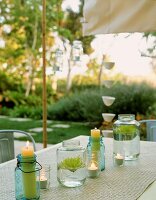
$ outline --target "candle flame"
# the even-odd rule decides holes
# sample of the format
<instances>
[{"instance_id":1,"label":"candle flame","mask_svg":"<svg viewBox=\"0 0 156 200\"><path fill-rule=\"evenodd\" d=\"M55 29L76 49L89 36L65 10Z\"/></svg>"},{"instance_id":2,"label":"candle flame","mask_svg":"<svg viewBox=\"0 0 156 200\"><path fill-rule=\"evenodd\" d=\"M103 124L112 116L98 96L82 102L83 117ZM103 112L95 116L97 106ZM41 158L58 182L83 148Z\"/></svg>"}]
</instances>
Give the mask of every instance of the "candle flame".
<instances>
[{"instance_id":1,"label":"candle flame","mask_svg":"<svg viewBox=\"0 0 156 200\"><path fill-rule=\"evenodd\" d=\"M30 147L29 146L29 141L27 141L26 144L26 148Z\"/></svg>"},{"instance_id":2,"label":"candle flame","mask_svg":"<svg viewBox=\"0 0 156 200\"><path fill-rule=\"evenodd\" d=\"M96 166L94 162L91 163L91 168L95 168Z\"/></svg>"},{"instance_id":3,"label":"candle flame","mask_svg":"<svg viewBox=\"0 0 156 200\"><path fill-rule=\"evenodd\" d=\"M87 168L90 170L97 170L98 169L97 164L93 161L91 161L90 166Z\"/></svg>"},{"instance_id":4,"label":"candle flame","mask_svg":"<svg viewBox=\"0 0 156 200\"><path fill-rule=\"evenodd\" d=\"M97 168L98 165L97 162L92 160L91 163L90 167L93 168Z\"/></svg>"},{"instance_id":5,"label":"candle flame","mask_svg":"<svg viewBox=\"0 0 156 200\"><path fill-rule=\"evenodd\" d=\"M118 153L117 152L116 158L119 159L123 159L123 156Z\"/></svg>"}]
</instances>

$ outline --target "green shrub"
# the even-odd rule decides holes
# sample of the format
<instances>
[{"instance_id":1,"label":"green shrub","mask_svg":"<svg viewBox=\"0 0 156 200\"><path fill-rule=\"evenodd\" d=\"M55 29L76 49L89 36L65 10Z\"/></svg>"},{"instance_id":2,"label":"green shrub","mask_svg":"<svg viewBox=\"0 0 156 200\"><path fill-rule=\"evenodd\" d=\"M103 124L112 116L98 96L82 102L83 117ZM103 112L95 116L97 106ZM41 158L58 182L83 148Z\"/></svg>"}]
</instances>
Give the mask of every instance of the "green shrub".
<instances>
[{"instance_id":1,"label":"green shrub","mask_svg":"<svg viewBox=\"0 0 156 200\"><path fill-rule=\"evenodd\" d=\"M102 120L101 114L102 106L102 101L100 93L96 92L98 91L87 90L83 92L77 92L69 97L68 96L63 98L55 104L49 106L48 111L48 118L51 119L63 120L74 121L99 121L100 119Z\"/></svg>"},{"instance_id":2,"label":"green shrub","mask_svg":"<svg viewBox=\"0 0 156 200\"><path fill-rule=\"evenodd\" d=\"M154 103L156 99L155 89L144 83L140 84L135 84L125 85L117 83L113 87L109 89L105 88L99 89L100 88L87 89L83 91L76 92L70 96L67 96L61 99L55 104L49 106L48 111L48 118L51 119L63 120L78 121L89 121L91 122L102 121L102 112L115 113L116 115L124 113L141 114L146 114ZM102 101L102 96L114 96L116 99L113 105L109 107L105 106Z\"/></svg>"},{"instance_id":3,"label":"green shrub","mask_svg":"<svg viewBox=\"0 0 156 200\"><path fill-rule=\"evenodd\" d=\"M10 114L10 109L6 107L0 107L0 115L2 115L9 116Z\"/></svg>"},{"instance_id":4,"label":"green shrub","mask_svg":"<svg viewBox=\"0 0 156 200\"><path fill-rule=\"evenodd\" d=\"M154 103L154 104L150 106L148 111L147 115L146 115L148 119L155 119L156 117L156 103Z\"/></svg>"},{"instance_id":5,"label":"green shrub","mask_svg":"<svg viewBox=\"0 0 156 200\"><path fill-rule=\"evenodd\" d=\"M6 70L1 71L3 70L0 70L0 93L2 93L7 90L15 90L19 89L18 90L22 89L22 85L20 81L16 76L16 78L12 76L10 76L4 71Z\"/></svg>"},{"instance_id":6,"label":"green shrub","mask_svg":"<svg viewBox=\"0 0 156 200\"><path fill-rule=\"evenodd\" d=\"M27 105L32 106L41 105L42 103L42 95L38 96L40 95L34 95L32 94L27 97L26 97L24 93L15 91L8 91L4 92L4 93L3 97L8 99L14 103L16 107L17 106L22 105Z\"/></svg>"},{"instance_id":7,"label":"green shrub","mask_svg":"<svg viewBox=\"0 0 156 200\"><path fill-rule=\"evenodd\" d=\"M31 107L26 105L19 105L21 106L17 106L12 110L10 111L10 115L13 117L18 117L29 118L38 119L42 119L42 106L35 107Z\"/></svg>"}]
</instances>

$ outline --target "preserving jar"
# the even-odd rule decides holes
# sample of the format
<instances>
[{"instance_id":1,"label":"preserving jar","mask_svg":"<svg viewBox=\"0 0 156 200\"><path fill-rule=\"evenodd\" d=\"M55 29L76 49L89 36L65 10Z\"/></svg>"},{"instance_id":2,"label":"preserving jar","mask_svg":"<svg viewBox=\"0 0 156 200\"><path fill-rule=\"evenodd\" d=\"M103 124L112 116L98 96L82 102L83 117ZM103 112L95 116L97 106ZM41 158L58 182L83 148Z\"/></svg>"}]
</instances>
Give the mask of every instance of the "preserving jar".
<instances>
[{"instance_id":1,"label":"preserving jar","mask_svg":"<svg viewBox=\"0 0 156 200\"><path fill-rule=\"evenodd\" d=\"M137 159L140 153L140 123L135 120L135 115L131 114L120 114L119 116L118 114L118 119L113 125L113 151L114 155L121 154L124 152L125 158L125 160L133 160Z\"/></svg>"},{"instance_id":2,"label":"preserving jar","mask_svg":"<svg viewBox=\"0 0 156 200\"><path fill-rule=\"evenodd\" d=\"M80 146L80 141L78 140L67 140L62 142L62 146L57 149L57 178L60 184L67 187L75 187L83 185L86 179L86 151L84 147Z\"/></svg>"}]
</instances>

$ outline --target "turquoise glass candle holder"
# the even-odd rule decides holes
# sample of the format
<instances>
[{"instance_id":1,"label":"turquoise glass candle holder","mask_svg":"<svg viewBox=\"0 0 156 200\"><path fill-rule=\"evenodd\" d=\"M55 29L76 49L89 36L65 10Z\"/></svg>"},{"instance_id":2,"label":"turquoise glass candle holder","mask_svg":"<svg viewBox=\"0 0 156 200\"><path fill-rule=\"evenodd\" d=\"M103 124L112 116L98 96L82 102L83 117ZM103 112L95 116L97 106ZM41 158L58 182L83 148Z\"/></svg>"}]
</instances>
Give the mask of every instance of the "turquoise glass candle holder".
<instances>
[{"instance_id":1,"label":"turquoise glass candle holder","mask_svg":"<svg viewBox=\"0 0 156 200\"><path fill-rule=\"evenodd\" d=\"M20 153L17 157L17 165L15 169L15 194L16 200L36 200L40 198L40 183L39 179L40 175L40 171L42 168L42 167L36 160L36 155L35 155L32 157L23 158Z\"/></svg>"},{"instance_id":2,"label":"turquoise glass candle holder","mask_svg":"<svg viewBox=\"0 0 156 200\"><path fill-rule=\"evenodd\" d=\"M100 154L100 168L102 172L105 168L105 145L104 145L102 137L100 137L100 142L99 140L100 144L100 152L99 150ZM92 138L90 135L89 140L89 141L87 145L87 151L88 155L90 155L91 157L92 153L92 141L93 143Z\"/></svg>"}]
</instances>

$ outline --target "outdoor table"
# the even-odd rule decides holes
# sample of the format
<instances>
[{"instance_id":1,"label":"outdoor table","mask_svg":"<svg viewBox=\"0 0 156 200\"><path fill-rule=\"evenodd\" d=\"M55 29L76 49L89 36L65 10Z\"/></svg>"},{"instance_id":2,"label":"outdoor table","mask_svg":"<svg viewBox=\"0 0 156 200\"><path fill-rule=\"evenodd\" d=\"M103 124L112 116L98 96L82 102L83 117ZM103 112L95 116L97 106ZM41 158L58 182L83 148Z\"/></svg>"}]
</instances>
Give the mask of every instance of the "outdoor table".
<instances>
[{"instance_id":1,"label":"outdoor table","mask_svg":"<svg viewBox=\"0 0 156 200\"><path fill-rule=\"evenodd\" d=\"M137 199L142 200L152 200L156 199L156 183L154 182L156 179L156 142L151 142L141 141L141 152L138 160L134 161L126 161L125 166L121 167L115 167L113 164L112 154L113 140L110 138L104 138L105 148L106 165L106 169L101 172L99 177L94 179L88 178L83 186L75 188L67 188L60 185L57 180L57 172L56 153L56 149L62 144L60 143L52 146L41 150L36 153L37 157L37 161L42 164L47 164L51 165L51 176L50 181L51 181L49 190L41 190L41 199L48 200L84 200L88 199L91 200L95 199L116 200L133 200ZM0 200L11 200L15 199L15 181L14 174L16 163L16 159L0 164ZM86 147L88 140L88 136L80 136L73 139L79 139L81 144Z\"/></svg>"}]
</instances>

